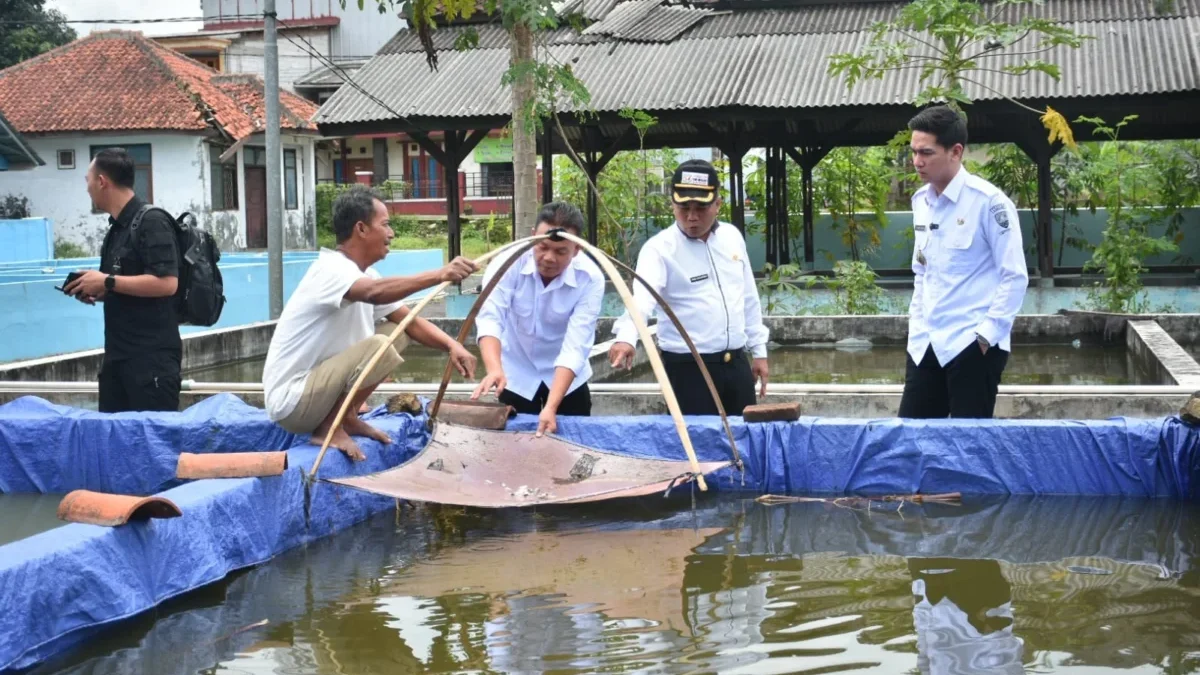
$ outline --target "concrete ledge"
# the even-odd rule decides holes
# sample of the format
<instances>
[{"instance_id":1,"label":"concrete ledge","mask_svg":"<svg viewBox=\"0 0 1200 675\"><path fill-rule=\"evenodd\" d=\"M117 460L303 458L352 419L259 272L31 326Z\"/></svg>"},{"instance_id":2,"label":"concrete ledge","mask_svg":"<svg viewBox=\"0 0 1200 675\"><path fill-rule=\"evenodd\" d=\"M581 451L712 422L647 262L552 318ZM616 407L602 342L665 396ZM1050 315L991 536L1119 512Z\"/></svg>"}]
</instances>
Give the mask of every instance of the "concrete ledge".
<instances>
[{"instance_id":1,"label":"concrete ledge","mask_svg":"<svg viewBox=\"0 0 1200 675\"><path fill-rule=\"evenodd\" d=\"M1156 322L1152 320L1128 321L1126 332L1126 344L1129 351L1154 374L1155 378L1163 384L1176 384L1200 387L1200 365Z\"/></svg>"},{"instance_id":2,"label":"concrete ledge","mask_svg":"<svg viewBox=\"0 0 1200 675\"><path fill-rule=\"evenodd\" d=\"M1032 395L999 394L997 401L996 417L1009 419L1074 420L1094 420L1115 417L1133 417L1150 418L1176 415L1189 396L1130 395L1126 394ZM834 393L769 395L762 401L767 403L800 402L804 416L859 418L888 418L897 416L900 394L844 394ZM669 413L661 396L636 393L592 393L593 415L620 416ZM39 396L55 402L95 408L95 398L77 394L43 394ZM181 394L181 406L191 406L208 395ZM262 407L263 403L261 394L238 395L250 405ZM375 395L368 401L371 406L384 404L388 395ZM466 399L467 394L447 393L447 399ZM12 399L11 395L0 394L0 403Z\"/></svg>"},{"instance_id":3,"label":"concrete ledge","mask_svg":"<svg viewBox=\"0 0 1200 675\"><path fill-rule=\"evenodd\" d=\"M248 359L259 358L266 356L275 325L274 320L241 326L193 333L182 336L182 366L184 371ZM103 362L104 349L97 349L0 365L0 380L55 381L92 381L97 379Z\"/></svg>"}]
</instances>

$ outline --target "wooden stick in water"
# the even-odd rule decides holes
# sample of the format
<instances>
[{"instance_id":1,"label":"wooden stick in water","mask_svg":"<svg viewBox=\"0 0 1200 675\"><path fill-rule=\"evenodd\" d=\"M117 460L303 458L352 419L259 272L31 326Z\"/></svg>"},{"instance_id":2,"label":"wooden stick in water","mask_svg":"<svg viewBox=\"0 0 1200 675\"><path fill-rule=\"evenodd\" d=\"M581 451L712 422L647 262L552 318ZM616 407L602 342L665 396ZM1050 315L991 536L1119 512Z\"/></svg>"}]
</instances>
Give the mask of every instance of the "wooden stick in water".
<instances>
[{"instance_id":1,"label":"wooden stick in water","mask_svg":"<svg viewBox=\"0 0 1200 675\"><path fill-rule=\"evenodd\" d=\"M390 334L386 343L373 356L363 369L347 394L331 426L309 475L310 480L315 478L318 469L329 447L335 432L340 426L352 400L362 386L363 382L372 369L426 306L453 282L442 282L412 309ZM475 264L481 267L490 259L500 254L532 240L545 239L548 235L539 235L518 240L487 253L474 260Z\"/></svg>"},{"instance_id":2,"label":"wooden stick in water","mask_svg":"<svg viewBox=\"0 0 1200 675\"><path fill-rule=\"evenodd\" d=\"M583 239L567 232L558 232L560 236L579 245L585 250L590 252L612 281L623 301L636 327L675 424L676 430L681 440L700 489L706 491L707 487L696 456L674 392L666 375L664 366L645 322L635 304L631 291L615 267L604 252Z\"/></svg>"}]
</instances>

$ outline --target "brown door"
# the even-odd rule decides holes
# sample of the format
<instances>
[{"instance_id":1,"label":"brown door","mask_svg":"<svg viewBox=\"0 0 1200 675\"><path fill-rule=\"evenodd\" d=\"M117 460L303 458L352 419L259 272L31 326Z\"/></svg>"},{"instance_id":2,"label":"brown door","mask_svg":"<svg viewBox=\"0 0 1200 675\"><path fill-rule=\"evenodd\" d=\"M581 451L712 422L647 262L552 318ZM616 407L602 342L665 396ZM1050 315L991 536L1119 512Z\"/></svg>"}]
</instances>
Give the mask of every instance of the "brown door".
<instances>
[{"instance_id":1,"label":"brown door","mask_svg":"<svg viewBox=\"0 0 1200 675\"><path fill-rule=\"evenodd\" d=\"M267 219L266 190L266 178L265 167L256 167L246 166L245 170L246 188L246 215L247 249L261 249L267 247Z\"/></svg>"}]
</instances>

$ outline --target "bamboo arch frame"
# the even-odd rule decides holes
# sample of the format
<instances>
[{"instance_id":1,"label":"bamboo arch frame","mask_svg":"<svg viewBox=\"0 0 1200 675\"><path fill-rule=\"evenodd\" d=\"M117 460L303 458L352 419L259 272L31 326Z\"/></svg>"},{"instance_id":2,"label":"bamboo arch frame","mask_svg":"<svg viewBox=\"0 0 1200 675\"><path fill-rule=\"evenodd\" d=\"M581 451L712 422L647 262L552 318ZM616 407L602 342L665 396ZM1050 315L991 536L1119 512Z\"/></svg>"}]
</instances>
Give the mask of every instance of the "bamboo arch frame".
<instances>
[{"instance_id":1,"label":"bamboo arch frame","mask_svg":"<svg viewBox=\"0 0 1200 675\"><path fill-rule=\"evenodd\" d=\"M687 345L699 368L714 402L730 444L734 465L739 471L743 470L743 465L726 412L706 366L693 342L678 318L664 298L629 266L580 239L586 247L582 251L599 266L603 267L593 251L626 271L650 293L675 327ZM483 289L464 321L457 338L458 342L464 343L484 302L513 263L528 247L507 260ZM429 409L429 427L432 429L453 372L453 363L448 358L438 392ZM558 230L547 235L559 234L574 239L570 234ZM633 306L631 298L626 309ZM653 349L647 347L648 356Z\"/></svg>"},{"instance_id":2,"label":"bamboo arch frame","mask_svg":"<svg viewBox=\"0 0 1200 675\"><path fill-rule=\"evenodd\" d=\"M646 323L634 303L632 293L607 254L581 238L559 229L548 234L531 236L511 243L477 258L474 262L479 266L497 255L521 247L508 258L479 295L460 330L459 343L464 340L484 302L504 274L524 252L543 239L558 237L575 243L604 270L618 291L646 349L647 354L700 489L707 492L707 485L702 473L676 398L657 350L649 348L653 341ZM387 343L374 354L346 395L309 474L310 480L314 478L336 430L341 424L352 400L370 371L431 300L448 287L451 282L443 282L417 304L389 335ZM731 446L735 466L741 469L741 461L727 416L706 366L678 319L662 297L628 266L615 261L632 274L656 299L686 342L699 367L716 405ZM448 359L439 391L430 412L430 426L434 421L452 374L453 363Z\"/></svg>"}]
</instances>

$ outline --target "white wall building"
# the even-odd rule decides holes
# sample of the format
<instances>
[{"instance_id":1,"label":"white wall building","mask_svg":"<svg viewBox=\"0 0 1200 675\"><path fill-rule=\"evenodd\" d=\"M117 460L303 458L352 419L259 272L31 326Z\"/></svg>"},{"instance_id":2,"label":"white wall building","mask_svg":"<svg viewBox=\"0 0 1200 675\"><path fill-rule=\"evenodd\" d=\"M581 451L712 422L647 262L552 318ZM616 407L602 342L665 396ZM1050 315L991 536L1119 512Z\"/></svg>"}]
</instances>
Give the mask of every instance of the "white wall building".
<instances>
[{"instance_id":1,"label":"white wall building","mask_svg":"<svg viewBox=\"0 0 1200 675\"><path fill-rule=\"evenodd\" d=\"M190 210L225 250L266 248L266 170L262 112L264 108L261 79L243 75L221 75L136 33L114 31L97 33L0 72L0 110L46 163L39 168L7 176L1 191L27 197L35 215L53 220L56 240L77 244L90 253L98 253L108 226L108 215L94 211L85 188L85 175L93 155L106 147L124 147L135 160L135 193L176 215ZM315 246L315 127L309 121L317 106L286 92L281 96L283 156L282 163L285 245L291 249Z\"/></svg>"}]
</instances>

